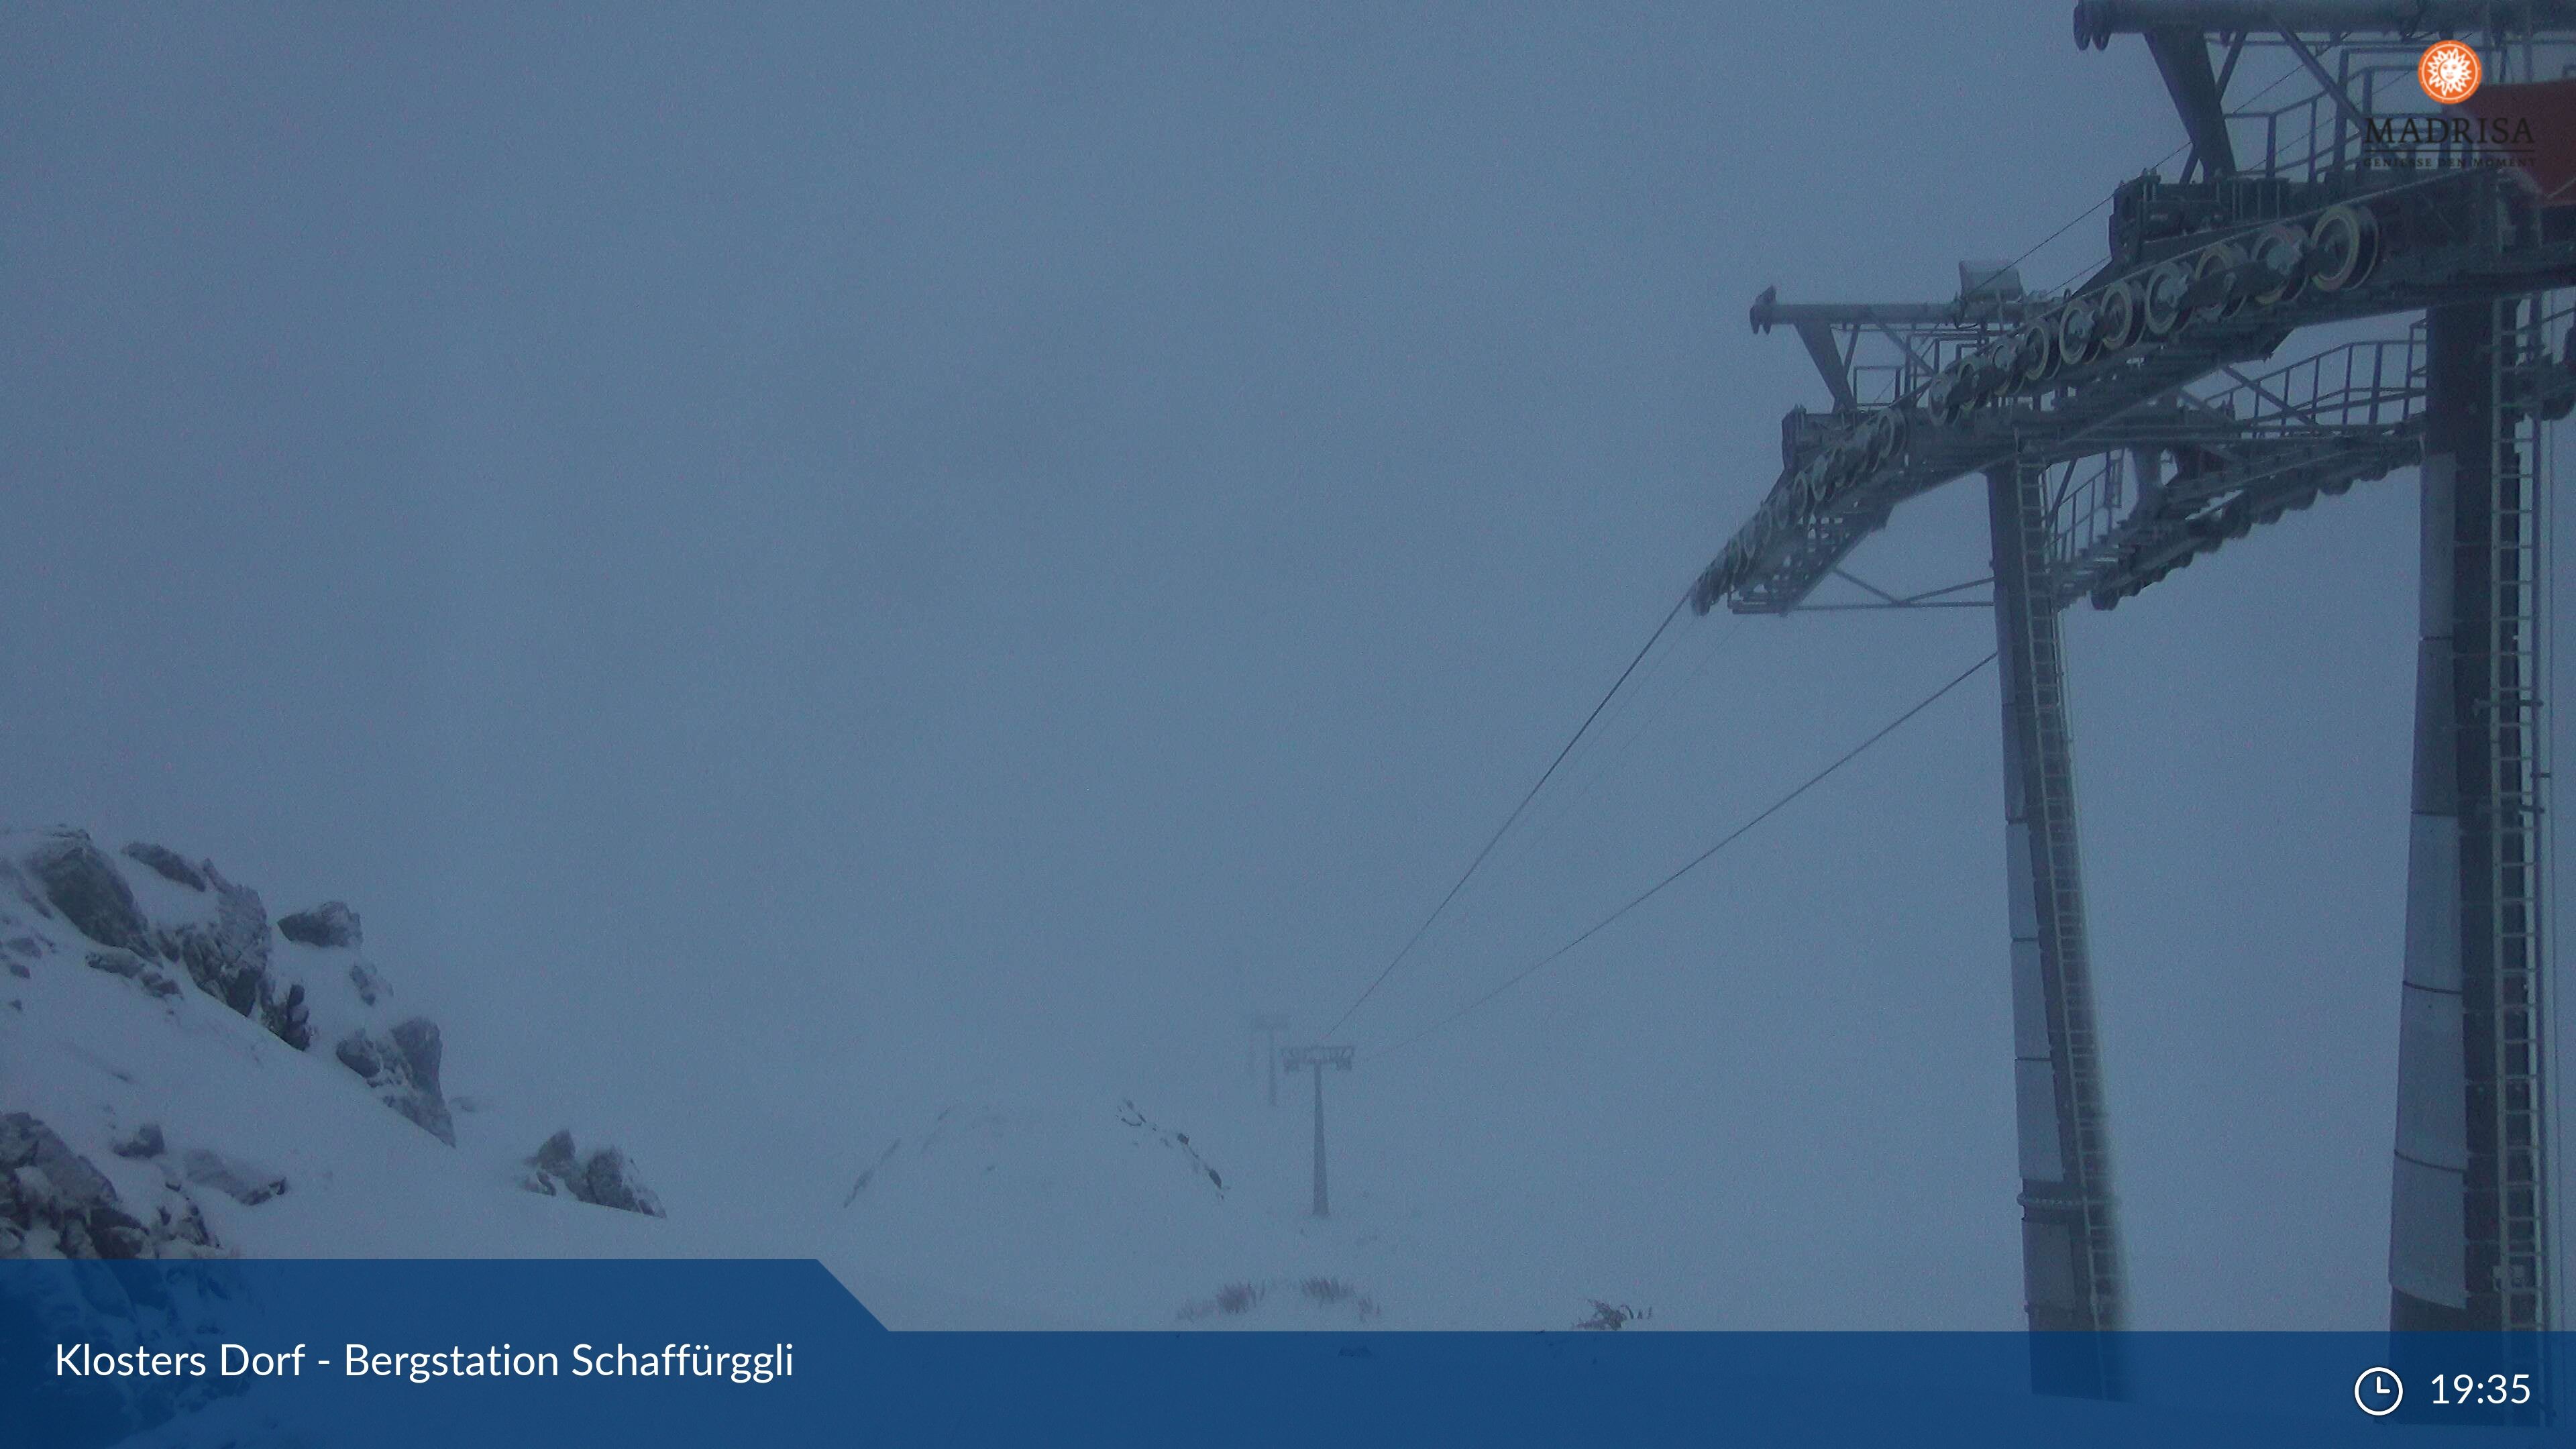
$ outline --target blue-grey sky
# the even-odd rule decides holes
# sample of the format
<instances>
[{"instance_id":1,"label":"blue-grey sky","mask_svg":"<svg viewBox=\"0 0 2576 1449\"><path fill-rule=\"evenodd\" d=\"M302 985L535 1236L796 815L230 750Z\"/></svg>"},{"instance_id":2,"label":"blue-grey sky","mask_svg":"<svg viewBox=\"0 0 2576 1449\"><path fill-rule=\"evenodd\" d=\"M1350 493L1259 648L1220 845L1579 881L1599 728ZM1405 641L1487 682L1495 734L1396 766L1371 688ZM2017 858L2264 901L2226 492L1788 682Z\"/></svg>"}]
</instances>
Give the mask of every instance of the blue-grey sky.
<instances>
[{"instance_id":1,"label":"blue-grey sky","mask_svg":"<svg viewBox=\"0 0 2576 1449\"><path fill-rule=\"evenodd\" d=\"M1822 396L1794 340L1746 332L1750 297L1945 298L1960 258L2019 254L2180 140L2143 47L2080 54L2046 5L834 7L528 13L523 7L10 7L0 50L0 813L210 854L285 911L333 895L358 905L376 954L448 1023L453 1061L635 1142L679 1204L733 1182L843 1179L914 1104L991 1079L1132 1084L1186 1123L1192 1093L1240 1079L1240 1013L1267 1004L1320 1027L1376 972L1775 474L1781 410ZM1341 1121L1377 1192L1449 1204L1519 1251L1589 1253L1700 1323L2018 1324L1996 695L1986 675L1679 888L1453 1031L1353 1074ZM2270 528L2069 634L2112 1107L2141 1324L2373 1327L2381 1318L2404 848L2415 507L2411 472ZM1351 1031L1373 1045L1445 1014L1678 862L1992 647L1985 615L1693 620L1612 737L1617 767L1504 854ZM1889 579L1943 583L1984 573L1983 500L1963 487L1908 507L1861 559ZM2045 285L2100 253L2098 214L2030 264Z\"/></svg>"}]
</instances>

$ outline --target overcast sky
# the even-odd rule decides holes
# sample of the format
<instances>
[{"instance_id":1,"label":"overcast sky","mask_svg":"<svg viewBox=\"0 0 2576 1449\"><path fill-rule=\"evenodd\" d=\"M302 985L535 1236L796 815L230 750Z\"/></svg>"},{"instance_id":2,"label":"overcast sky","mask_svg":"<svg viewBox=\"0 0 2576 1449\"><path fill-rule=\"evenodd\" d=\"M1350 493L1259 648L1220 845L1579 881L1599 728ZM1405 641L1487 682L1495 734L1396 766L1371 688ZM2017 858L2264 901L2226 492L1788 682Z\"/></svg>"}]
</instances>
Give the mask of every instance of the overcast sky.
<instances>
[{"instance_id":1,"label":"overcast sky","mask_svg":"<svg viewBox=\"0 0 2576 1449\"><path fill-rule=\"evenodd\" d=\"M166 842L264 888L272 913L345 897L392 976L446 1021L455 1083L547 1101L634 1144L680 1203L738 1181L840 1183L906 1115L959 1090L1135 1090L1185 1125L1198 1094L1241 1087L1243 1011L1269 1005L1318 1030L1375 974L1777 473L1779 413L1824 397L1794 338L1748 334L1750 298L1946 299L1960 258L2020 254L2181 138L2142 45L2079 54L2047 5L855 7L531 16L521 7L8 7L0 50L0 816ZM1985 674L1677 889L1458 1027L1392 1058L1367 1054L1473 998L1991 649L1987 615L1689 620L1632 711L1348 1032L1364 1049L1338 1128L1378 1194L1440 1204L1514 1252L1587 1255L1689 1324L2019 1326L1997 696ZM2117 1157L2141 1327L2380 1325L2405 840L2416 497L2408 471L2233 544L2113 613L2069 615L2087 860ZM1928 586L1985 573L1983 497L1958 486L1905 509L1855 566ZM2101 254L2099 214L2027 265L2047 285Z\"/></svg>"}]
</instances>

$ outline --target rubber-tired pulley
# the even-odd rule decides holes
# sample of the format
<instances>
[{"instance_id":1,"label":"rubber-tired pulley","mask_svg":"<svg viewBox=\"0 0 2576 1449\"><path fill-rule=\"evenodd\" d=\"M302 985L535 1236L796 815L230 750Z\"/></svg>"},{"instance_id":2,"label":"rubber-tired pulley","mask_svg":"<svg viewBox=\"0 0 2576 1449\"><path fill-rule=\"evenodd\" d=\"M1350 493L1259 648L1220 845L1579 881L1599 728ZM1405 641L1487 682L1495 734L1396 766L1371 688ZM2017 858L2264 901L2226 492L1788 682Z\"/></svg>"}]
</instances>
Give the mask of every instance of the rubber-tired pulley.
<instances>
[{"instance_id":1,"label":"rubber-tired pulley","mask_svg":"<svg viewBox=\"0 0 2576 1449\"><path fill-rule=\"evenodd\" d=\"M2151 338L2166 339L2179 329L2185 319L2182 298L2190 288L2192 277L2190 267L2178 260L2170 260L2152 268L2141 285L2143 330Z\"/></svg>"},{"instance_id":2,"label":"rubber-tired pulley","mask_svg":"<svg viewBox=\"0 0 2576 1449\"><path fill-rule=\"evenodd\" d=\"M2309 283L2322 292L2338 292L2361 285L2374 269L2380 252L2380 232L2375 216L2366 208L2339 203L2322 212L2309 229Z\"/></svg>"}]
</instances>

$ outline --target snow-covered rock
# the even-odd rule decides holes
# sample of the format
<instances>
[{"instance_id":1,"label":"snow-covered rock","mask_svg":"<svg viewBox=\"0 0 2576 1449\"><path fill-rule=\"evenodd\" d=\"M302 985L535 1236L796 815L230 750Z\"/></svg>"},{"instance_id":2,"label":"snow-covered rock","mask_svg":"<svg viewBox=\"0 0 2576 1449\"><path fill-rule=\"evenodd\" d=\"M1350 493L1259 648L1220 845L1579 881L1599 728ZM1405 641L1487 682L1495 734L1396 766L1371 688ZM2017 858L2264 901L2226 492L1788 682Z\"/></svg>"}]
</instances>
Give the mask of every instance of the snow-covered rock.
<instances>
[{"instance_id":1,"label":"snow-covered rock","mask_svg":"<svg viewBox=\"0 0 2576 1449\"><path fill-rule=\"evenodd\" d=\"M186 1178L189 1183L219 1192L246 1206L256 1206L285 1193L289 1185L285 1176L272 1170L205 1148L191 1148L182 1158Z\"/></svg>"},{"instance_id":2,"label":"snow-covered rock","mask_svg":"<svg viewBox=\"0 0 2576 1449\"><path fill-rule=\"evenodd\" d=\"M551 1135L525 1163L530 1170L520 1183L526 1190L548 1196L568 1196L583 1203L656 1217L664 1216L658 1197L638 1180L623 1151L613 1146L597 1149L586 1155L579 1153L572 1133L566 1128Z\"/></svg>"},{"instance_id":3,"label":"snow-covered rock","mask_svg":"<svg viewBox=\"0 0 2576 1449\"><path fill-rule=\"evenodd\" d=\"M276 1005L277 995L269 975L271 935L266 909L257 892L226 880L209 859L188 873L204 883L195 888L157 868L139 879L135 898L144 905L160 954L181 967L200 988L240 1014L250 1017Z\"/></svg>"},{"instance_id":4,"label":"snow-covered rock","mask_svg":"<svg viewBox=\"0 0 2576 1449\"><path fill-rule=\"evenodd\" d=\"M216 1341L226 1317L225 1299L237 1290L224 1274L174 1275L149 1284L111 1272L72 1277L32 1276L16 1281L17 1291L0 1300L0 1340L32 1344L85 1343L97 1354L124 1354L143 1347L166 1352L173 1344ZM248 1380L163 1374L58 1379L51 1392L69 1401L64 1418L80 1443L122 1442L127 1434L182 1422L203 1423L196 1415L215 1402L240 1393ZM247 1444L251 1441L194 1435L160 1441L172 1445ZM24 1432L10 1432L8 1442L20 1442ZM20 1426L0 1418L9 1432Z\"/></svg>"},{"instance_id":5,"label":"snow-covered rock","mask_svg":"<svg viewBox=\"0 0 2576 1449\"><path fill-rule=\"evenodd\" d=\"M1221 1197L1225 1191L1223 1177L1206 1162L1191 1144L1187 1134L1163 1128L1144 1116L1130 1098L1120 1102L1117 1117L1122 1124L1145 1134L1184 1160L1192 1171L1205 1178Z\"/></svg>"},{"instance_id":6,"label":"snow-covered rock","mask_svg":"<svg viewBox=\"0 0 2576 1449\"><path fill-rule=\"evenodd\" d=\"M160 845L134 841L123 848L126 855L153 870L167 880L200 892L207 889L208 883L201 873L176 852Z\"/></svg>"},{"instance_id":7,"label":"snow-covered rock","mask_svg":"<svg viewBox=\"0 0 2576 1449\"><path fill-rule=\"evenodd\" d=\"M688 1252L677 1239L638 1238L626 1224L660 1224L662 1205L618 1149L574 1153L567 1133L556 1203L511 1189L527 1174L526 1141L462 1140L443 1093L443 1036L362 952L357 913L338 901L292 916L299 939L281 939L250 889L231 882L213 863L145 842L110 857L78 830L0 831L0 1104L0 1255L125 1255L235 1251L255 1256L659 1256ZM244 973L191 971L190 963L244 962ZM235 1009L242 979L257 983L252 1012Z\"/></svg>"},{"instance_id":8,"label":"snow-covered rock","mask_svg":"<svg viewBox=\"0 0 2576 1449\"><path fill-rule=\"evenodd\" d=\"M174 997L181 991L178 983L157 967L150 964L130 950L110 947L87 952L83 959L89 968L130 982L148 995L165 998Z\"/></svg>"},{"instance_id":9,"label":"snow-covered rock","mask_svg":"<svg viewBox=\"0 0 2576 1449\"><path fill-rule=\"evenodd\" d=\"M451 1146L455 1142L453 1116L444 1098L441 1077L443 1041L436 1024L423 1017L407 1017L381 1033L363 1025L341 1034L333 1052L340 1062L367 1082L387 1105Z\"/></svg>"},{"instance_id":10,"label":"snow-covered rock","mask_svg":"<svg viewBox=\"0 0 2576 1449\"><path fill-rule=\"evenodd\" d=\"M313 947L357 949L363 940L360 917L345 902L332 900L310 910L289 914L278 921L278 931L289 940Z\"/></svg>"},{"instance_id":11,"label":"snow-covered rock","mask_svg":"<svg viewBox=\"0 0 2576 1449\"><path fill-rule=\"evenodd\" d=\"M192 862L164 845L135 841L122 852L134 869L123 869L81 830L0 833L0 901L11 904L0 948L20 976L51 950L75 951L86 965L156 999L180 995L179 977L297 1051L322 1050L365 1083L384 1104L446 1144L456 1141L442 1082L443 1038L435 1021L403 1009L383 974L359 953L362 937L358 913L337 899L287 917L273 930L259 893L226 878L211 859Z\"/></svg>"},{"instance_id":12,"label":"snow-covered rock","mask_svg":"<svg viewBox=\"0 0 2576 1449\"><path fill-rule=\"evenodd\" d=\"M198 1207L175 1181L164 1178L157 1203L130 1205L107 1176L43 1122L27 1112L0 1113L0 1257L122 1258L207 1256L214 1246Z\"/></svg>"},{"instance_id":13,"label":"snow-covered rock","mask_svg":"<svg viewBox=\"0 0 2576 1449\"><path fill-rule=\"evenodd\" d=\"M1174 1095L1130 1096L1127 1082L967 1101L868 1133L857 1158L764 1182L751 1192L711 1191L707 1171L668 1182L675 1223L624 1152L553 1130L571 1115L450 1042L370 953L355 910L335 901L270 922L257 895L206 860L143 842L110 856L77 831L0 831L0 1116L9 1116L0 1252L237 1252L247 1256L510 1257L812 1256L824 1260L890 1325L903 1328L1440 1326L1515 1320L1462 1305L1484 1262L1458 1256L1426 1273L1444 1238L1373 1198L1369 1172L1336 1179L1335 1218L1308 1217L1308 1136L1301 1116ZM484 1110L468 1112L449 1087L470 1085ZM244 979L258 983L247 1013L236 1006Z\"/></svg>"},{"instance_id":14,"label":"snow-covered rock","mask_svg":"<svg viewBox=\"0 0 2576 1449\"><path fill-rule=\"evenodd\" d=\"M20 851L26 871L43 895L40 902L97 945L128 950L144 956L158 955L149 928L125 879L84 831L61 828L40 833Z\"/></svg>"}]
</instances>

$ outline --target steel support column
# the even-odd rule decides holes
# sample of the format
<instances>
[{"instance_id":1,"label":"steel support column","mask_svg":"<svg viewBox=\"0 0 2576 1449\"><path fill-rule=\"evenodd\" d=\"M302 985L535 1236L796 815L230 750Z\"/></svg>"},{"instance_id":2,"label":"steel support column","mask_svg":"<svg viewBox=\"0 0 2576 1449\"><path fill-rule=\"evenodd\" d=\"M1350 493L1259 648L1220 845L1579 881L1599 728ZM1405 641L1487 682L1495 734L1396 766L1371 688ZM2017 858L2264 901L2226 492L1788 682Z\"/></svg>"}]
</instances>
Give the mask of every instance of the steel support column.
<instances>
[{"instance_id":1,"label":"steel support column","mask_svg":"<svg viewBox=\"0 0 2576 1449\"><path fill-rule=\"evenodd\" d=\"M1312 1184L1312 1215L1318 1218L1329 1217L1324 1117L1324 1064L1319 1061L1312 1064L1312 1074L1314 1078Z\"/></svg>"},{"instance_id":2,"label":"steel support column","mask_svg":"<svg viewBox=\"0 0 2576 1449\"><path fill-rule=\"evenodd\" d=\"M2507 400L2515 375L2518 302L2440 307L2427 312L2427 408L2422 476L2422 565L2413 786L2390 1243L2392 1329L2535 1330L2552 1326L2548 1257L2540 859L2539 499L2524 431L2537 425Z\"/></svg>"},{"instance_id":3,"label":"steel support column","mask_svg":"<svg viewBox=\"0 0 2576 1449\"><path fill-rule=\"evenodd\" d=\"M1994 596L2002 696L2016 1085L2026 1308L2034 1332L2115 1330L2125 1325L2124 1274L2113 1198L2081 881L2071 754L2058 615L2047 576L2049 536L2043 468L2018 465L1988 473L1994 556ZM2053 1372L2034 1359L2043 1390L2116 1396L2121 1384L2107 1341L2091 1349L2056 1356Z\"/></svg>"},{"instance_id":4,"label":"steel support column","mask_svg":"<svg viewBox=\"0 0 2576 1449\"><path fill-rule=\"evenodd\" d=\"M1292 1071L1303 1066L1315 1074L1313 1112L1313 1180L1312 1213L1317 1218L1329 1217L1323 1076L1327 1067L1345 1071L1352 1070L1356 1050L1350 1046L1316 1045L1286 1048L1280 1055L1281 1064Z\"/></svg>"}]
</instances>

